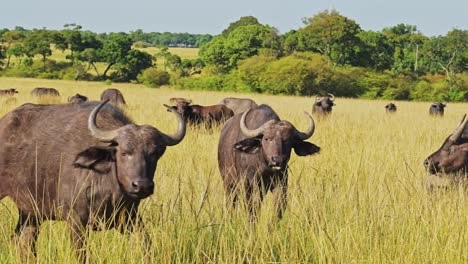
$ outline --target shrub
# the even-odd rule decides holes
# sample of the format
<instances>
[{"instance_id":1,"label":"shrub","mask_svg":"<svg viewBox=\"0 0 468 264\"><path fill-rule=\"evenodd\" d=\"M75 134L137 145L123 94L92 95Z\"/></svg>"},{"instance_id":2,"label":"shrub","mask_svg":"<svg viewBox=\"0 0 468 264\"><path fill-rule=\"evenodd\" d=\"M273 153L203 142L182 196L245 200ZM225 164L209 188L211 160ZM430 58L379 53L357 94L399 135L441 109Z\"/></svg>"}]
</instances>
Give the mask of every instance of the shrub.
<instances>
[{"instance_id":1,"label":"shrub","mask_svg":"<svg viewBox=\"0 0 468 264\"><path fill-rule=\"evenodd\" d=\"M134 48L147 48L152 46L152 45L144 41L136 41L133 45Z\"/></svg>"},{"instance_id":2,"label":"shrub","mask_svg":"<svg viewBox=\"0 0 468 264\"><path fill-rule=\"evenodd\" d=\"M170 76L168 72L154 68L148 68L141 73L137 76L138 81L149 87L158 87L160 86L169 84L170 78Z\"/></svg>"}]
</instances>

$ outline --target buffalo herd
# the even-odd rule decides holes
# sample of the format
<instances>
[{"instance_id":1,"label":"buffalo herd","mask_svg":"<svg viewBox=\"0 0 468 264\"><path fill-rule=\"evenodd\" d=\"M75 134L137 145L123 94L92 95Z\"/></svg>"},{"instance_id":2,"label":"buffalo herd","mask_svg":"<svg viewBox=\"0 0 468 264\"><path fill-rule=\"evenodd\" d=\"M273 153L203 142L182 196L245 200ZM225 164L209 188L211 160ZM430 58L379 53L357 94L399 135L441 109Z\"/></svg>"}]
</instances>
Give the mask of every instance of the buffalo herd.
<instances>
[{"instance_id":1,"label":"buffalo herd","mask_svg":"<svg viewBox=\"0 0 468 264\"><path fill-rule=\"evenodd\" d=\"M309 113L305 112L309 127L304 131L298 130L291 122L280 118L273 108L265 104L260 105L248 98L225 98L215 105L204 106L192 104L192 100L183 98L170 98L172 106L164 105L177 119L178 128L174 134L167 134L150 125L138 125L129 119L121 109L127 104L120 90L110 88L101 93L101 102L88 101L88 97L78 93L68 98L68 104L35 105L27 103L8 113L0 119L0 200L8 195L16 204L19 211L19 218L15 231L20 246L34 251L40 224L45 220L65 220L72 231L73 244L78 249L82 249L88 229L98 229L98 223L106 223L107 228L116 228L123 232L142 227L142 222L138 212L140 202L152 194L155 188L153 178L159 161L168 147L178 145L185 137L187 124L211 128L217 124L223 124L218 145L218 165L226 195L227 207L236 207L239 201L244 202L249 212L251 223L256 221L258 208L268 191L273 192L277 218L281 219L287 204L288 174L288 163L292 151L302 157L320 153L320 147L305 140L312 137L316 129L315 121ZM465 175L468 164L468 119L466 113L453 133L446 139L441 148L429 156L423 163L429 174L450 174ZM318 117L330 116L336 97L329 93L327 96L317 97L313 103L312 113ZM31 96L61 96L57 89L39 87L32 90ZM431 105L429 113L433 115L443 115L445 104L438 102ZM0 96L12 96L18 92L14 87L0 91ZM397 108L393 102L385 106L387 113L395 113ZM83 250L79 250L78 258L85 258Z\"/></svg>"}]
</instances>

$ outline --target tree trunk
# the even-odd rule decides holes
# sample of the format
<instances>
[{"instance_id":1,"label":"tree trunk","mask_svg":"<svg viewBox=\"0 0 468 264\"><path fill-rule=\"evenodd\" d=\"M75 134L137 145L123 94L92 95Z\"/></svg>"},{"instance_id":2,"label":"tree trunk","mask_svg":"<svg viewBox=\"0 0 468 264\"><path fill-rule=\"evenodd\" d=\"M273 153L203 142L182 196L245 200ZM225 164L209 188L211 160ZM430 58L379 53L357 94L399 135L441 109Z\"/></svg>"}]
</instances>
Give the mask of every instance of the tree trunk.
<instances>
[{"instance_id":1,"label":"tree trunk","mask_svg":"<svg viewBox=\"0 0 468 264\"><path fill-rule=\"evenodd\" d=\"M45 63L46 65L46 55L43 55L43 72L45 72L46 67Z\"/></svg>"},{"instance_id":2,"label":"tree trunk","mask_svg":"<svg viewBox=\"0 0 468 264\"><path fill-rule=\"evenodd\" d=\"M6 68L9 68L11 57L11 55L8 55L7 61Z\"/></svg>"},{"instance_id":3,"label":"tree trunk","mask_svg":"<svg viewBox=\"0 0 468 264\"><path fill-rule=\"evenodd\" d=\"M116 63L110 63L106 68L104 72L103 73L102 77L107 77L107 74L108 70Z\"/></svg>"},{"instance_id":4,"label":"tree trunk","mask_svg":"<svg viewBox=\"0 0 468 264\"><path fill-rule=\"evenodd\" d=\"M418 68L418 57L419 49L419 45L416 45L416 49L415 60L414 68L414 72L417 72Z\"/></svg>"},{"instance_id":5,"label":"tree trunk","mask_svg":"<svg viewBox=\"0 0 468 264\"><path fill-rule=\"evenodd\" d=\"M93 67L97 75L97 77L100 77L100 75L96 66L94 63L90 63Z\"/></svg>"}]
</instances>

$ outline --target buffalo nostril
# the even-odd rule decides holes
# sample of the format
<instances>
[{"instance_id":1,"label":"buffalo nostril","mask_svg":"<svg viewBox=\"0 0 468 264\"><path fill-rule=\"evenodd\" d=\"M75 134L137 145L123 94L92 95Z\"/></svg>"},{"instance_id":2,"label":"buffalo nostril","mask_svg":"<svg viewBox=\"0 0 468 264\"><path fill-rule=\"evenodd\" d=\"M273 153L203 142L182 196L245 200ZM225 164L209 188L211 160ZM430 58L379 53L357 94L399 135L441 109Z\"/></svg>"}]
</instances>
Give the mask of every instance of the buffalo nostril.
<instances>
[{"instance_id":1,"label":"buffalo nostril","mask_svg":"<svg viewBox=\"0 0 468 264\"><path fill-rule=\"evenodd\" d=\"M133 181L132 183L132 187L135 187L133 188L137 189L139 188L139 184L138 181Z\"/></svg>"}]
</instances>

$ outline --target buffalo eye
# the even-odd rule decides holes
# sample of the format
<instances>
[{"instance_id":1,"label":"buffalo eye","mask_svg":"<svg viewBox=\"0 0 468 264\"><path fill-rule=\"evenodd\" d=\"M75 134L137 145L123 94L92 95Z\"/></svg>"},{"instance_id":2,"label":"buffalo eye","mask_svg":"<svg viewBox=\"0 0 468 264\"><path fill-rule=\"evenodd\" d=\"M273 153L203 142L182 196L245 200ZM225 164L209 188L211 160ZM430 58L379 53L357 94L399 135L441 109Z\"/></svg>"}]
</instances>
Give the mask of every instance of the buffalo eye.
<instances>
[{"instance_id":1,"label":"buffalo eye","mask_svg":"<svg viewBox=\"0 0 468 264\"><path fill-rule=\"evenodd\" d=\"M129 156L131 154L129 152L123 151L119 153L121 154L120 155L123 157Z\"/></svg>"}]
</instances>

